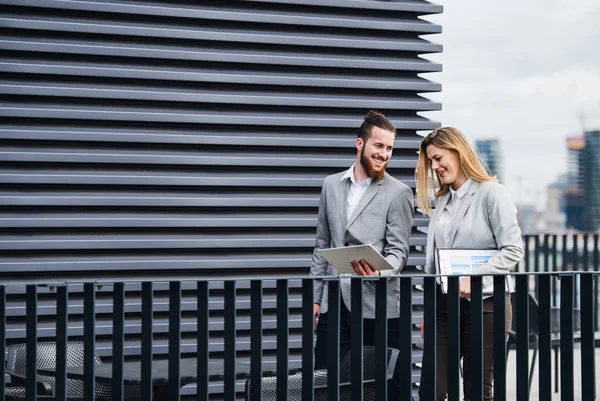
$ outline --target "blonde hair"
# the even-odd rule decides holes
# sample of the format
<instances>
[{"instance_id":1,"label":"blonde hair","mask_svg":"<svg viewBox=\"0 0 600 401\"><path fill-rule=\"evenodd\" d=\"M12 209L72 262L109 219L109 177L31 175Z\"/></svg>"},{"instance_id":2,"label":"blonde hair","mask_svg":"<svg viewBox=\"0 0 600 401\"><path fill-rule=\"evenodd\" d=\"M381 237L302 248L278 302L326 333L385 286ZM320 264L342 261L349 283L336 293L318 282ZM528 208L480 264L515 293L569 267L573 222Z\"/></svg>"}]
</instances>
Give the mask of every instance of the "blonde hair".
<instances>
[{"instance_id":1,"label":"blonde hair","mask_svg":"<svg viewBox=\"0 0 600 401\"><path fill-rule=\"evenodd\" d=\"M463 133L458 129L451 127L441 127L428 134L421 142L419 149L419 153L416 172L417 190L417 196L419 207L425 214L430 215L432 210L429 198L430 191L435 193L436 199L449 192L450 184L444 184L435 192L434 184L434 173L428 162L426 150L429 145L433 145L445 149L457 152L460 161L461 167L467 177L480 182L489 181L498 182L497 178L488 174L485 167L478 154L470 145ZM442 182L440 178L436 173L438 182Z\"/></svg>"}]
</instances>

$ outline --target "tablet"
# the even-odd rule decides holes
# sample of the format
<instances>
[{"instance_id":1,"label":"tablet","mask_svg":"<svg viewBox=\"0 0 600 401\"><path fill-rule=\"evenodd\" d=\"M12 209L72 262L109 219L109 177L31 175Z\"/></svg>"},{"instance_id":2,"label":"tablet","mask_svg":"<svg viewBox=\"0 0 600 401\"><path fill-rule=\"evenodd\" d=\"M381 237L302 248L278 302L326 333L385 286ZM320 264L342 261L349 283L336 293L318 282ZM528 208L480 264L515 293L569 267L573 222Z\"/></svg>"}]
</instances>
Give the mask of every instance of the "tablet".
<instances>
[{"instance_id":1,"label":"tablet","mask_svg":"<svg viewBox=\"0 0 600 401\"><path fill-rule=\"evenodd\" d=\"M393 270L393 267L382 254L377 251L372 245L369 244L365 245L359 245L318 250L319 253L335 268L341 273L345 273L354 274L351 263L352 261L364 259L374 270Z\"/></svg>"}]
</instances>

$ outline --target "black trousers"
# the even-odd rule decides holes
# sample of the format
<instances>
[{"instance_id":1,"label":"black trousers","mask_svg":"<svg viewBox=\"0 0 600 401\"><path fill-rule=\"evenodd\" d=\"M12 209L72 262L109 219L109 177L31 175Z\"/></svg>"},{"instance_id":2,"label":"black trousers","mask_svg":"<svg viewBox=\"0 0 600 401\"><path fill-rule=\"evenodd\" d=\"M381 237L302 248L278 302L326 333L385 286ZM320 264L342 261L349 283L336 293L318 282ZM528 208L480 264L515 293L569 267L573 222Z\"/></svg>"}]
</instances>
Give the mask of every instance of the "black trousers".
<instances>
[{"instance_id":1,"label":"black trousers","mask_svg":"<svg viewBox=\"0 0 600 401\"><path fill-rule=\"evenodd\" d=\"M440 286L438 286L437 297L437 315L436 319L437 331L436 340L437 344L436 355L436 400L443 401L447 399L448 385L448 308L448 295L441 292ZM493 297L483 300L483 369L484 401L493 401ZM460 355L463 361L463 392L465 401L472 401L472 387L471 376L472 372L471 363L471 346L472 342L470 301L460 298ZM510 295L506 295L506 330L510 329L512 318L512 308ZM423 382L424 372L432 367L423 365L419 393L419 397L423 399L423 389L432 384ZM422 359L426 359L426 353ZM424 330L427 331L427 325Z\"/></svg>"},{"instance_id":2,"label":"black trousers","mask_svg":"<svg viewBox=\"0 0 600 401\"><path fill-rule=\"evenodd\" d=\"M317 327L315 353L315 369L327 369L327 343L328 321L328 312L320 315ZM340 308L340 358L350 350L351 340L351 313L346 306L342 298ZM388 347L400 350L400 337L399 333L400 323L400 318L392 318L388 320ZM400 377L399 360L398 358L393 378L388 381L388 400L398 401L400 394ZM363 344L369 346L375 346L375 319L363 319ZM411 378L405 378L405 380L411 380Z\"/></svg>"}]
</instances>

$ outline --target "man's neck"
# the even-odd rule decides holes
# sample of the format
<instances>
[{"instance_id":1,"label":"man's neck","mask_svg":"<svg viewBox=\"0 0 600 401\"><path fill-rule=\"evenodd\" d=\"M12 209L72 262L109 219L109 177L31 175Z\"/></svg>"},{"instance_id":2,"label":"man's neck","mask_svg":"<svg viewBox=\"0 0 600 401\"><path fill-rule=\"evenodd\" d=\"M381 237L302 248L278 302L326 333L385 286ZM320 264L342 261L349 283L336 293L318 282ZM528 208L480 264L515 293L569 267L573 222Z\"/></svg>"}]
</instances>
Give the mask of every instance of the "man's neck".
<instances>
[{"instance_id":1,"label":"man's neck","mask_svg":"<svg viewBox=\"0 0 600 401\"><path fill-rule=\"evenodd\" d=\"M362 183L369 178L367 174L362 166L359 161L357 161L354 166L353 172L355 181L358 185Z\"/></svg>"}]
</instances>

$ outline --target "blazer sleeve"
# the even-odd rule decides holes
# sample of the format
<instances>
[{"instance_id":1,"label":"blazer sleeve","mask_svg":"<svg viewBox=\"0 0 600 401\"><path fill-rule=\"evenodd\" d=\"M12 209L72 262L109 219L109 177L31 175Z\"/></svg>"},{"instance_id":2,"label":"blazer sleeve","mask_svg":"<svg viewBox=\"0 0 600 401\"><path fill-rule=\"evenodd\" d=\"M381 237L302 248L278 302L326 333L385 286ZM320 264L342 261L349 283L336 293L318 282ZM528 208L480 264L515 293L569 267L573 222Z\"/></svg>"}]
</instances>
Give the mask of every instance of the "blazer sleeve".
<instances>
[{"instance_id":1,"label":"blazer sleeve","mask_svg":"<svg viewBox=\"0 0 600 401\"><path fill-rule=\"evenodd\" d=\"M394 270L389 270L381 271L381 275L387 276L398 275L407 262L409 251L409 241L414 219L413 192L408 186L403 186L400 192L392 202L387 216L386 237L386 243L383 254L390 264L394 266Z\"/></svg>"},{"instance_id":2,"label":"blazer sleeve","mask_svg":"<svg viewBox=\"0 0 600 401\"><path fill-rule=\"evenodd\" d=\"M315 247L313 252L310 270L310 275L319 276L323 276L327 275L327 262L318 252L318 250L323 249L330 248L331 240L327 212L326 181L322 187L319 204ZM314 303L320 304L322 300L324 284L323 280L317 280L313 280Z\"/></svg>"},{"instance_id":3,"label":"blazer sleeve","mask_svg":"<svg viewBox=\"0 0 600 401\"><path fill-rule=\"evenodd\" d=\"M523 257L524 253L521 232L517 220L517 210L513 203L507 190L504 186L498 184L492 186L486 198L486 205L489 223L494 235L499 251L493 256L489 260L484 267L486 272L504 274L510 272ZM482 279L485 286L492 284L493 280L492 276L487 276Z\"/></svg>"}]
</instances>

